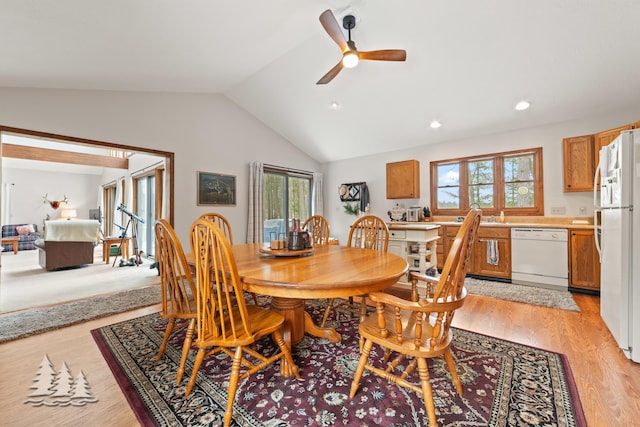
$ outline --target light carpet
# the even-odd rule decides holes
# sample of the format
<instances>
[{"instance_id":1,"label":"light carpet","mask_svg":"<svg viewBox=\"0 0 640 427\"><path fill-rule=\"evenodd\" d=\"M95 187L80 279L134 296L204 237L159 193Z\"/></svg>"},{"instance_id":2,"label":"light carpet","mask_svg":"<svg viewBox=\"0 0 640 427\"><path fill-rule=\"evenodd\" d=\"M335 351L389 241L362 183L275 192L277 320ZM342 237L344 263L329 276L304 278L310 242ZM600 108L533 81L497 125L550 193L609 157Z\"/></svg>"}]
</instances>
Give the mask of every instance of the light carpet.
<instances>
[{"instance_id":1,"label":"light carpet","mask_svg":"<svg viewBox=\"0 0 640 427\"><path fill-rule=\"evenodd\" d=\"M479 295L500 299L530 304L547 307L579 312L580 310L569 291L564 291L507 283L483 280L468 277L465 281L465 286L469 293Z\"/></svg>"},{"instance_id":2,"label":"light carpet","mask_svg":"<svg viewBox=\"0 0 640 427\"><path fill-rule=\"evenodd\" d=\"M0 316L0 343L68 326L86 321L143 307L161 303L161 293L159 285L142 288L121 292L111 295L97 297L65 304L58 305L41 309Z\"/></svg>"},{"instance_id":3,"label":"light carpet","mask_svg":"<svg viewBox=\"0 0 640 427\"><path fill-rule=\"evenodd\" d=\"M252 375L240 382L234 405L233 426L246 426L363 425L426 426L428 421L422 397L374 375L364 374L354 399L348 396L359 354L357 326L358 317L338 308L336 321L331 321L343 338L338 344L306 335L294 348L294 360L300 370L301 378L281 378L277 363ZM574 427L587 426L568 362L563 355L467 331L455 329L452 347L464 393L462 399L456 392L445 364L441 359L430 360L429 367L439 426L475 427L482 426L551 426ZM174 334L162 358L158 360L156 356L167 323L156 313L93 330L92 334L140 422L144 426L221 426L227 398L226 384L231 368L230 360L223 352L206 358L198 374L194 389L189 397L184 396L187 379L175 386L175 376L180 359L184 328ZM325 304L309 303L307 310L317 323L322 317ZM258 351L271 354L278 349L269 339L259 341ZM375 346L369 361L381 367L383 350ZM186 368L187 377L193 369L195 352L191 352ZM417 379L415 371L406 379L414 384Z\"/></svg>"},{"instance_id":4,"label":"light carpet","mask_svg":"<svg viewBox=\"0 0 640 427\"><path fill-rule=\"evenodd\" d=\"M52 271L47 271L40 267L38 260L38 250L19 251L18 254L3 252L1 256L2 262L0 288L0 313L5 313L62 303L144 287L159 283L157 271L149 268L151 261L144 259L144 265L118 267L120 258L112 268L114 257L108 265L102 259L102 245L97 245L94 250L94 263L74 268Z\"/></svg>"}]
</instances>

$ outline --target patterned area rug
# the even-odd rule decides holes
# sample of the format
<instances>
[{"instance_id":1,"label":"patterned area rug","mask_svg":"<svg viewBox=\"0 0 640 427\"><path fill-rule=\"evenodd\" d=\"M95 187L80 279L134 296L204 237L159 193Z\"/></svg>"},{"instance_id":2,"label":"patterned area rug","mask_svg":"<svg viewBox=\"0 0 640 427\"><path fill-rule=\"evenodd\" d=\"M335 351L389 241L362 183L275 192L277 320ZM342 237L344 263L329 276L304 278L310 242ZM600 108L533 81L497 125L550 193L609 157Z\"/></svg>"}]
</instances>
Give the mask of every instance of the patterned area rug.
<instances>
[{"instance_id":1,"label":"patterned area rug","mask_svg":"<svg viewBox=\"0 0 640 427\"><path fill-rule=\"evenodd\" d=\"M359 355L357 328L358 318L340 309L332 323L342 335L342 341L336 344L306 335L294 348L294 359L300 369L302 379L280 377L277 363L251 376L240 383L235 399L233 424L238 426L355 425L418 426L429 424L421 396L365 372L355 398L349 399L348 394ZM429 363L439 426L587 426L569 366L563 355L456 329L453 350L465 396L458 396L444 362L438 359ZM229 359L224 354L211 356L201 367L194 390L188 398L184 397L187 377L180 386L174 386L183 335L175 334L162 359L158 361L156 357L166 323L156 313L94 330L92 334L142 425L179 426L221 426L227 398L226 388L230 367ZM311 301L306 308L316 321L321 318L324 306ZM259 351L271 353L276 349L269 338L260 342ZM190 375L195 355L192 351L187 364L186 375ZM371 357L380 360L383 352L375 346Z\"/></svg>"},{"instance_id":2,"label":"patterned area rug","mask_svg":"<svg viewBox=\"0 0 640 427\"><path fill-rule=\"evenodd\" d=\"M465 281L465 286L470 294L480 295L500 299L530 304L547 307L579 312L580 310L570 292L515 284L484 280L468 277Z\"/></svg>"}]
</instances>

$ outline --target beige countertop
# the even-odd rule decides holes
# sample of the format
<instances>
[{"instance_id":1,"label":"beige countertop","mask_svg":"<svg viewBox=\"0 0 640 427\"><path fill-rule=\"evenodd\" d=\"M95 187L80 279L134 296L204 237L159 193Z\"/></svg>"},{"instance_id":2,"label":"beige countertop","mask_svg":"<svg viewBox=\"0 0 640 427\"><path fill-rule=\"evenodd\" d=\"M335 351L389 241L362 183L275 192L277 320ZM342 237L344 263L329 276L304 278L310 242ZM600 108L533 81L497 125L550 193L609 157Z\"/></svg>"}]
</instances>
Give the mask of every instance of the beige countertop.
<instances>
[{"instance_id":1,"label":"beige countertop","mask_svg":"<svg viewBox=\"0 0 640 427\"><path fill-rule=\"evenodd\" d=\"M579 229L593 229L593 224L573 223L573 220L570 219L565 222L555 220L547 222L539 221L526 222L524 221L507 221L503 223L497 222L481 221L481 227L495 227L516 228L520 227L533 228L556 228ZM434 226L461 225L461 222L448 220L435 220L437 221L421 222L388 222L389 229L411 229L424 230L431 229ZM583 221L579 219L577 221ZM432 227L428 227L430 224Z\"/></svg>"}]
</instances>

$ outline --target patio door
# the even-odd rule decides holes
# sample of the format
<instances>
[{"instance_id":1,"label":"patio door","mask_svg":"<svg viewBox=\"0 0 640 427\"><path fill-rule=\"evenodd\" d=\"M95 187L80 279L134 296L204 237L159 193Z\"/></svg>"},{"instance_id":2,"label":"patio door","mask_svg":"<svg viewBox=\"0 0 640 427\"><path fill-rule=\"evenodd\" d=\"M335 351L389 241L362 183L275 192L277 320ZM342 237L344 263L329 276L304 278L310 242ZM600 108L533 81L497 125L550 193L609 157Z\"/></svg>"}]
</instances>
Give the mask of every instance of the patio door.
<instances>
[{"instance_id":1,"label":"patio door","mask_svg":"<svg viewBox=\"0 0 640 427\"><path fill-rule=\"evenodd\" d=\"M312 175L288 170L265 167L263 187L263 242L269 242L271 233L287 233L291 225L291 219L299 219L303 221L310 216L311 208L311 195Z\"/></svg>"},{"instance_id":2,"label":"patio door","mask_svg":"<svg viewBox=\"0 0 640 427\"><path fill-rule=\"evenodd\" d=\"M154 256L155 233L154 226L156 218L156 175L148 175L146 176L135 178L135 204L136 214L144 220L144 223L140 220L137 225L137 232L138 250L143 251L143 256Z\"/></svg>"}]
</instances>

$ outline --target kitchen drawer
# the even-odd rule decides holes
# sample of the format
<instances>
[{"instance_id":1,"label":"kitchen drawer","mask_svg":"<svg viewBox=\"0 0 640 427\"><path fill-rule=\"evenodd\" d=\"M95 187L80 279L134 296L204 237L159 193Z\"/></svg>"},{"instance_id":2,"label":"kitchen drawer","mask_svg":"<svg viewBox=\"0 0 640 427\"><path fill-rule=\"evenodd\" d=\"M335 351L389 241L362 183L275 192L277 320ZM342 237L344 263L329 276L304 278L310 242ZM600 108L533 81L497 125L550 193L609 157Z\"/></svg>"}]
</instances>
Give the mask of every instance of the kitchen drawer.
<instances>
[{"instance_id":1,"label":"kitchen drawer","mask_svg":"<svg viewBox=\"0 0 640 427\"><path fill-rule=\"evenodd\" d=\"M455 237L457 234L460 228L459 226L446 226L446 236L453 237Z\"/></svg>"},{"instance_id":2,"label":"kitchen drawer","mask_svg":"<svg viewBox=\"0 0 640 427\"><path fill-rule=\"evenodd\" d=\"M481 227L478 229L477 236L479 238L510 238L510 228L498 227Z\"/></svg>"},{"instance_id":3,"label":"kitchen drawer","mask_svg":"<svg viewBox=\"0 0 640 427\"><path fill-rule=\"evenodd\" d=\"M392 240L406 240L406 230L389 230L389 239Z\"/></svg>"}]
</instances>

